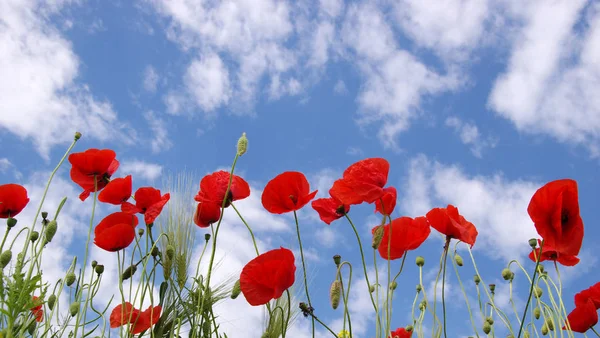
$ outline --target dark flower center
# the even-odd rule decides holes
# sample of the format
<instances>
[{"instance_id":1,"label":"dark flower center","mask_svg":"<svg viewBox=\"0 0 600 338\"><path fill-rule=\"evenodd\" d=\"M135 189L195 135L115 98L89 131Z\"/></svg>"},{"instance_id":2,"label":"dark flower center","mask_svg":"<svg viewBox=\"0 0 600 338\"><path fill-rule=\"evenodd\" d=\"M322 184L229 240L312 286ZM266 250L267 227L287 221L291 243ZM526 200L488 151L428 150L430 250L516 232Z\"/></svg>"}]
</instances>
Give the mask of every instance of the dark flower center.
<instances>
[{"instance_id":1,"label":"dark flower center","mask_svg":"<svg viewBox=\"0 0 600 338\"><path fill-rule=\"evenodd\" d=\"M290 200L291 199L294 204L297 204L298 200L296 196L292 195L289 195Z\"/></svg>"},{"instance_id":2,"label":"dark flower center","mask_svg":"<svg viewBox=\"0 0 600 338\"><path fill-rule=\"evenodd\" d=\"M569 216L568 211L563 209L561 215L561 225L563 225L563 226L567 224L569 220Z\"/></svg>"},{"instance_id":3,"label":"dark flower center","mask_svg":"<svg viewBox=\"0 0 600 338\"><path fill-rule=\"evenodd\" d=\"M336 210L336 214L342 216L346 214L344 205L339 205L341 206L338 206Z\"/></svg>"},{"instance_id":4,"label":"dark flower center","mask_svg":"<svg viewBox=\"0 0 600 338\"><path fill-rule=\"evenodd\" d=\"M233 195L231 190L229 190L225 198L225 207L227 207L232 203L233 199Z\"/></svg>"}]
</instances>

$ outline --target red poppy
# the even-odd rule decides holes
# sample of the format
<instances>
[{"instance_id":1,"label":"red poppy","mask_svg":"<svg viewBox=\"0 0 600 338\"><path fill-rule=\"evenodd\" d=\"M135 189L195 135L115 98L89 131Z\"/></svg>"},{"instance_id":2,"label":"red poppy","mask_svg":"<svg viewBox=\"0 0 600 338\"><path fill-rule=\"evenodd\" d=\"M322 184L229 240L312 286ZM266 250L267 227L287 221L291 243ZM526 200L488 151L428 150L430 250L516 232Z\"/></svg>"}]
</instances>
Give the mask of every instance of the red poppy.
<instances>
[{"instance_id":1,"label":"red poppy","mask_svg":"<svg viewBox=\"0 0 600 338\"><path fill-rule=\"evenodd\" d=\"M200 227L203 228L209 227L212 223L216 222L220 219L221 213L221 206L217 204L213 203L198 203L196 211L194 215L194 223Z\"/></svg>"},{"instance_id":2,"label":"red poppy","mask_svg":"<svg viewBox=\"0 0 600 338\"><path fill-rule=\"evenodd\" d=\"M240 286L241 290L249 304L254 306L267 304L270 300L280 298L284 291L293 285L295 280L295 259L293 253L288 249L281 247L282 248L272 250L258 256L246 264L241 273L240 280Z\"/></svg>"},{"instance_id":3,"label":"red poppy","mask_svg":"<svg viewBox=\"0 0 600 338\"><path fill-rule=\"evenodd\" d=\"M129 202L122 203L121 209L123 212L132 213L140 213L145 215L145 224L152 224L161 212L164 206L170 200L170 193L167 193L161 197L160 190L150 187L142 187L137 190L134 197L136 202L135 206Z\"/></svg>"},{"instance_id":4,"label":"red poppy","mask_svg":"<svg viewBox=\"0 0 600 338\"><path fill-rule=\"evenodd\" d=\"M396 205L397 195L397 190L393 187L388 187L383 189L384 193L381 198L375 201L376 205L376 209L375 212L379 212L383 215L391 215ZM383 200L383 205L382 203Z\"/></svg>"},{"instance_id":5,"label":"red poppy","mask_svg":"<svg viewBox=\"0 0 600 338\"><path fill-rule=\"evenodd\" d=\"M147 330L157 323L160 318L162 308L160 305L153 307L151 306L146 310L142 312L139 310L134 308L132 304L128 302L124 304L120 304L115 307L111 313L110 318L110 324L111 328L115 328L121 326L131 323L132 325L130 329L131 334L138 334Z\"/></svg>"},{"instance_id":6,"label":"red poppy","mask_svg":"<svg viewBox=\"0 0 600 338\"><path fill-rule=\"evenodd\" d=\"M94 242L97 246L107 251L114 252L128 247L133 241L135 237L135 228L138 224L138 220L136 216L125 212L116 212L107 216L95 227L94 234L95 235Z\"/></svg>"},{"instance_id":7,"label":"red poppy","mask_svg":"<svg viewBox=\"0 0 600 338\"><path fill-rule=\"evenodd\" d=\"M452 205L448 205L447 208L435 208L429 211L426 215L427 220L432 227L441 233L451 238L454 238L473 246L476 240L478 233L474 225L466 220L463 216L459 214L458 209Z\"/></svg>"},{"instance_id":8,"label":"red poppy","mask_svg":"<svg viewBox=\"0 0 600 338\"><path fill-rule=\"evenodd\" d=\"M110 327L113 328L119 327L129 323L139 317L140 311L134 308L132 304L128 302L117 305L111 313L110 318Z\"/></svg>"},{"instance_id":9,"label":"red poppy","mask_svg":"<svg viewBox=\"0 0 600 338\"><path fill-rule=\"evenodd\" d=\"M39 301L37 300L40 299L36 296L32 296L32 300L34 304L40 304L31 308L31 311L37 322L42 322L43 320L43 309L42 311L43 304Z\"/></svg>"},{"instance_id":10,"label":"red poppy","mask_svg":"<svg viewBox=\"0 0 600 338\"><path fill-rule=\"evenodd\" d=\"M391 239L389 239L390 228L390 224L384 225L384 233L378 249L381 257L385 259L388 257L388 242L390 243L389 258L391 260L397 259L402 257L406 251L418 248L428 237L431 231L428 223L425 217L418 217L414 219L407 217L401 217L391 221ZM372 229L373 234L377 228L377 227Z\"/></svg>"},{"instance_id":11,"label":"red poppy","mask_svg":"<svg viewBox=\"0 0 600 338\"><path fill-rule=\"evenodd\" d=\"M79 197L83 202L89 196L91 192L99 191L107 185L109 179L118 168L119 162L115 159L116 155L114 151L107 149L100 150L96 149L89 149L84 152L78 153L74 153L69 156L69 161L72 165L70 173L71 179L84 190Z\"/></svg>"},{"instance_id":12,"label":"red poppy","mask_svg":"<svg viewBox=\"0 0 600 338\"><path fill-rule=\"evenodd\" d=\"M124 178L117 178L110 181L104 189L100 192L97 199L101 202L117 205L119 205L127 201L131 197L132 193L132 178L130 174Z\"/></svg>"},{"instance_id":13,"label":"red poppy","mask_svg":"<svg viewBox=\"0 0 600 338\"><path fill-rule=\"evenodd\" d=\"M281 214L293 211L299 210L315 197L317 190L311 193L309 184L304 174L297 172L285 172L277 176L267 183L262 195L262 206L268 211L275 214Z\"/></svg>"},{"instance_id":14,"label":"red poppy","mask_svg":"<svg viewBox=\"0 0 600 338\"><path fill-rule=\"evenodd\" d=\"M312 201L311 205L313 209L317 211L321 220L329 225L332 222L342 217L349 212L351 206L342 204L340 201L332 197L328 198L322 198Z\"/></svg>"},{"instance_id":15,"label":"red poppy","mask_svg":"<svg viewBox=\"0 0 600 338\"><path fill-rule=\"evenodd\" d=\"M569 179L564 179L550 182L545 185L536 191L531 200L527 210L535 226L538 233L544 240L544 244L556 249L559 252L566 255L577 256L582 245L584 230L583 223L579 213L578 194L578 190L576 181Z\"/></svg>"},{"instance_id":16,"label":"red poppy","mask_svg":"<svg viewBox=\"0 0 600 338\"><path fill-rule=\"evenodd\" d=\"M233 175L230 189L226 196L227 189L229 182L231 176L229 172L223 171L218 171L203 178L200 183L200 189L198 193L195 197L195 200L199 202L209 202L218 204L220 207L225 199L225 207L228 207L232 201L239 200L246 198L250 195L250 189L248 183L243 179L237 175Z\"/></svg>"},{"instance_id":17,"label":"red poppy","mask_svg":"<svg viewBox=\"0 0 600 338\"><path fill-rule=\"evenodd\" d=\"M575 303L576 307L580 306L586 303L588 299L592 301L596 309L600 309L600 282L587 289L580 292L575 295Z\"/></svg>"},{"instance_id":18,"label":"red poppy","mask_svg":"<svg viewBox=\"0 0 600 338\"><path fill-rule=\"evenodd\" d=\"M399 328L394 331L390 332L390 338L410 338L412 335L412 331L408 331L404 328Z\"/></svg>"},{"instance_id":19,"label":"red poppy","mask_svg":"<svg viewBox=\"0 0 600 338\"><path fill-rule=\"evenodd\" d=\"M138 334L147 330L151 328L155 324L157 323L160 318L162 307L159 305L154 307L151 306L147 309L139 314L139 316L136 321L132 321L131 334Z\"/></svg>"},{"instance_id":20,"label":"red poppy","mask_svg":"<svg viewBox=\"0 0 600 338\"><path fill-rule=\"evenodd\" d=\"M387 182L389 167L389 163L384 158L369 158L355 163L346 169L343 174L343 178L335 181L330 191L330 195L336 198L345 204L360 204L364 202L372 203L382 197L384 193L383 188Z\"/></svg>"},{"instance_id":21,"label":"red poppy","mask_svg":"<svg viewBox=\"0 0 600 338\"><path fill-rule=\"evenodd\" d=\"M573 266L579 263L580 259L578 257L570 255L566 255L556 251L555 249L544 243L541 256L540 257L540 262L549 260L552 261L556 261L564 266ZM529 255L529 258L536 263L536 259L540 254L540 249L539 247L535 249L535 254L533 250ZM541 247L541 240L538 239L538 243Z\"/></svg>"},{"instance_id":22,"label":"red poppy","mask_svg":"<svg viewBox=\"0 0 600 338\"><path fill-rule=\"evenodd\" d=\"M23 186L16 184L5 184L0 186L0 218L5 218L14 217L20 213L25 207L28 203L29 199L27 195L27 190Z\"/></svg>"},{"instance_id":23,"label":"red poppy","mask_svg":"<svg viewBox=\"0 0 600 338\"><path fill-rule=\"evenodd\" d=\"M598 320L598 316L597 311L592 300L588 299L585 303L575 307L575 308L567 317L572 332L585 333L589 329L597 324ZM566 330L566 325L561 329Z\"/></svg>"}]
</instances>

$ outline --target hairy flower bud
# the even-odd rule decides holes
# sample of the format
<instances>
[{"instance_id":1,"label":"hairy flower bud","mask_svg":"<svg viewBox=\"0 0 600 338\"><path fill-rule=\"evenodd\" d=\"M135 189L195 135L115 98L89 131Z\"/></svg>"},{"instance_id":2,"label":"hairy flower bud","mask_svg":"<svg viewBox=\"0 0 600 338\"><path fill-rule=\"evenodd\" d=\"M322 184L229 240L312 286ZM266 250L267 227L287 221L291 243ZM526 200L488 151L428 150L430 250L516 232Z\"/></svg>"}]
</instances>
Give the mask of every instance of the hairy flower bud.
<instances>
[{"instance_id":1,"label":"hairy flower bud","mask_svg":"<svg viewBox=\"0 0 600 338\"><path fill-rule=\"evenodd\" d=\"M92 268L95 268L97 266L98 262L95 260L94 259L91 263Z\"/></svg>"},{"instance_id":2,"label":"hairy flower bud","mask_svg":"<svg viewBox=\"0 0 600 338\"><path fill-rule=\"evenodd\" d=\"M530 246L531 246L532 249L535 249L537 245L537 240L534 238L530 239L529 238L529 242L528 240Z\"/></svg>"},{"instance_id":3,"label":"hairy flower bud","mask_svg":"<svg viewBox=\"0 0 600 338\"><path fill-rule=\"evenodd\" d=\"M7 224L8 228L12 228L12 227L16 226L17 222L17 219L10 217L8 218L7 219Z\"/></svg>"},{"instance_id":4,"label":"hairy flower bud","mask_svg":"<svg viewBox=\"0 0 600 338\"><path fill-rule=\"evenodd\" d=\"M463 264L463 260L461 256L457 254L456 254L454 258L455 261L457 265L462 267L464 263Z\"/></svg>"},{"instance_id":5,"label":"hairy flower bud","mask_svg":"<svg viewBox=\"0 0 600 338\"><path fill-rule=\"evenodd\" d=\"M538 268L538 273L543 274L545 271L543 264L539 263Z\"/></svg>"},{"instance_id":6,"label":"hairy flower bud","mask_svg":"<svg viewBox=\"0 0 600 338\"><path fill-rule=\"evenodd\" d=\"M420 303L419 305L419 309L422 311L426 310L427 306L427 302L424 298Z\"/></svg>"},{"instance_id":7,"label":"hairy flower bud","mask_svg":"<svg viewBox=\"0 0 600 338\"><path fill-rule=\"evenodd\" d=\"M424 266L425 262L424 257L420 256L417 256L416 261L416 265L420 267Z\"/></svg>"},{"instance_id":8,"label":"hairy flower bud","mask_svg":"<svg viewBox=\"0 0 600 338\"><path fill-rule=\"evenodd\" d=\"M104 271L104 265L96 265L94 269L97 274L99 275L103 273Z\"/></svg>"},{"instance_id":9,"label":"hairy flower bud","mask_svg":"<svg viewBox=\"0 0 600 338\"><path fill-rule=\"evenodd\" d=\"M538 298L542 296L543 295L543 291L542 288L536 285L534 288L534 293L536 296L536 298Z\"/></svg>"},{"instance_id":10,"label":"hairy flower bud","mask_svg":"<svg viewBox=\"0 0 600 338\"><path fill-rule=\"evenodd\" d=\"M333 256L333 259L336 266L339 266L341 262L341 256L337 254Z\"/></svg>"},{"instance_id":11,"label":"hairy flower bud","mask_svg":"<svg viewBox=\"0 0 600 338\"><path fill-rule=\"evenodd\" d=\"M241 137L238 139L237 146L237 155L240 156L241 156L246 153L248 145L248 140L245 132L243 132Z\"/></svg>"},{"instance_id":12,"label":"hairy flower bud","mask_svg":"<svg viewBox=\"0 0 600 338\"><path fill-rule=\"evenodd\" d=\"M39 237L39 232L35 231L32 231L29 238L31 242L35 242Z\"/></svg>"},{"instance_id":13,"label":"hairy flower bud","mask_svg":"<svg viewBox=\"0 0 600 338\"><path fill-rule=\"evenodd\" d=\"M74 136L74 140L77 141L82 137L82 134L79 132L75 132Z\"/></svg>"},{"instance_id":14,"label":"hairy flower bud","mask_svg":"<svg viewBox=\"0 0 600 338\"><path fill-rule=\"evenodd\" d=\"M4 269L10 262L12 258L12 252L9 250L7 250L3 252L0 255L0 268Z\"/></svg>"},{"instance_id":15,"label":"hairy flower bud","mask_svg":"<svg viewBox=\"0 0 600 338\"><path fill-rule=\"evenodd\" d=\"M66 284L68 286L70 286L75 282L76 278L75 274L72 272L68 272L65 278Z\"/></svg>"},{"instance_id":16,"label":"hairy flower bud","mask_svg":"<svg viewBox=\"0 0 600 338\"><path fill-rule=\"evenodd\" d=\"M382 226L377 226L373 234L372 244L372 248L374 249L378 249L384 234L384 227Z\"/></svg>"},{"instance_id":17,"label":"hairy flower bud","mask_svg":"<svg viewBox=\"0 0 600 338\"><path fill-rule=\"evenodd\" d=\"M496 285L494 284L489 284L489 288L491 293L493 294L495 291L495 289Z\"/></svg>"},{"instance_id":18,"label":"hairy flower bud","mask_svg":"<svg viewBox=\"0 0 600 338\"><path fill-rule=\"evenodd\" d=\"M55 304L57 299L56 295L53 294L49 296L47 303L49 309L52 310L53 310Z\"/></svg>"},{"instance_id":19,"label":"hairy flower bud","mask_svg":"<svg viewBox=\"0 0 600 338\"><path fill-rule=\"evenodd\" d=\"M375 285L370 285L369 288L370 293L373 293L375 290Z\"/></svg>"},{"instance_id":20,"label":"hairy flower bud","mask_svg":"<svg viewBox=\"0 0 600 338\"><path fill-rule=\"evenodd\" d=\"M45 239L47 243L51 242L57 231L57 222L54 220L48 223L45 233Z\"/></svg>"},{"instance_id":21,"label":"hairy flower bud","mask_svg":"<svg viewBox=\"0 0 600 338\"><path fill-rule=\"evenodd\" d=\"M145 232L144 228L139 228L138 230L138 234L141 238L143 236Z\"/></svg>"},{"instance_id":22,"label":"hairy flower bud","mask_svg":"<svg viewBox=\"0 0 600 338\"><path fill-rule=\"evenodd\" d=\"M232 290L231 294L231 298L234 299L236 299L239 295L241 292L240 280L238 279L235 283Z\"/></svg>"},{"instance_id":23,"label":"hairy flower bud","mask_svg":"<svg viewBox=\"0 0 600 338\"><path fill-rule=\"evenodd\" d=\"M484 321L483 326L483 331L485 334L489 334L491 331L491 325L486 321Z\"/></svg>"},{"instance_id":24,"label":"hairy flower bud","mask_svg":"<svg viewBox=\"0 0 600 338\"><path fill-rule=\"evenodd\" d=\"M544 334L544 336L548 334L548 328L546 324L543 324L541 328L541 332L543 336Z\"/></svg>"},{"instance_id":25,"label":"hairy flower bud","mask_svg":"<svg viewBox=\"0 0 600 338\"><path fill-rule=\"evenodd\" d=\"M168 259L173 260L173 258L175 254L175 250L173 246L169 244L166 248L166 254L168 258Z\"/></svg>"},{"instance_id":26,"label":"hairy flower bud","mask_svg":"<svg viewBox=\"0 0 600 338\"><path fill-rule=\"evenodd\" d=\"M210 240L211 236L212 235L208 233L206 234L205 235L205 241L208 242Z\"/></svg>"},{"instance_id":27,"label":"hairy flower bud","mask_svg":"<svg viewBox=\"0 0 600 338\"><path fill-rule=\"evenodd\" d=\"M394 281L389 285L389 289L391 290L395 290L397 287L397 283L398 282Z\"/></svg>"},{"instance_id":28,"label":"hairy flower bud","mask_svg":"<svg viewBox=\"0 0 600 338\"><path fill-rule=\"evenodd\" d=\"M481 281L481 280L479 276L480 275L474 275L474 281L477 286Z\"/></svg>"},{"instance_id":29,"label":"hairy flower bud","mask_svg":"<svg viewBox=\"0 0 600 338\"><path fill-rule=\"evenodd\" d=\"M135 273L137 271L137 267L136 265L132 265L126 269L125 270L122 275L122 279L123 281L128 279L132 277Z\"/></svg>"},{"instance_id":30,"label":"hairy flower bud","mask_svg":"<svg viewBox=\"0 0 600 338\"><path fill-rule=\"evenodd\" d=\"M412 332L413 330L413 326L411 325L409 325L405 327L405 330L408 332Z\"/></svg>"},{"instance_id":31,"label":"hairy flower bud","mask_svg":"<svg viewBox=\"0 0 600 338\"><path fill-rule=\"evenodd\" d=\"M510 269L506 268L502 270L501 274L504 280L512 280L514 278L514 274Z\"/></svg>"},{"instance_id":32,"label":"hairy flower bud","mask_svg":"<svg viewBox=\"0 0 600 338\"><path fill-rule=\"evenodd\" d=\"M74 302L70 305L69 310L69 311L72 317L76 316L79 311L80 306L80 302Z\"/></svg>"},{"instance_id":33,"label":"hairy flower bud","mask_svg":"<svg viewBox=\"0 0 600 338\"><path fill-rule=\"evenodd\" d=\"M159 248L157 246L153 246L151 250L151 254L154 258L155 257L159 254Z\"/></svg>"},{"instance_id":34,"label":"hairy flower bud","mask_svg":"<svg viewBox=\"0 0 600 338\"><path fill-rule=\"evenodd\" d=\"M422 290L422 286L419 284L417 284L416 289L417 293L420 293Z\"/></svg>"},{"instance_id":35,"label":"hairy flower bud","mask_svg":"<svg viewBox=\"0 0 600 338\"><path fill-rule=\"evenodd\" d=\"M330 294L330 303L333 309L335 310L339 306L341 295L341 289L342 285L340 281L337 279L331 284L329 296Z\"/></svg>"},{"instance_id":36,"label":"hairy flower bud","mask_svg":"<svg viewBox=\"0 0 600 338\"><path fill-rule=\"evenodd\" d=\"M487 317L486 320L490 325L493 325L494 323L494 321L492 317Z\"/></svg>"},{"instance_id":37,"label":"hairy flower bud","mask_svg":"<svg viewBox=\"0 0 600 338\"><path fill-rule=\"evenodd\" d=\"M547 325L549 330L552 331L554 330L554 325L553 321L551 317L546 317L546 325Z\"/></svg>"},{"instance_id":38,"label":"hairy flower bud","mask_svg":"<svg viewBox=\"0 0 600 338\"><path fill-rule=\"evenodd\" d=\"M525 331L523 337L526 338L530 338L530 335L528 331Z\"/></svg>"},{"instance_id":39,"label":"hairy flower bud","mask_svg":"<svg viewBox=\"0 0 600 338\"><path fill-rule=\"evenodd\" d=\"M540 308L539 307L535 307L537 308L534 308L534 315L535 319L539 319L541 314Z\"/></svg>"}]
</instances>

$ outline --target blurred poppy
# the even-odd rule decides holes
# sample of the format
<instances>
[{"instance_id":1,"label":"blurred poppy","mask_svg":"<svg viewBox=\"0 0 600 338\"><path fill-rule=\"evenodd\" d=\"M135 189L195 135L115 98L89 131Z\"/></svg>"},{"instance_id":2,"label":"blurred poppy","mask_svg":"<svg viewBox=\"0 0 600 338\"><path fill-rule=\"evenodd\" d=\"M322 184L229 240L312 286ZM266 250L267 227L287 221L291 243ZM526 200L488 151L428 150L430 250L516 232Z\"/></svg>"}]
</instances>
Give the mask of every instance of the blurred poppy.
<instances>
[{"instance_id":1,"label":"blurred poppy","mask_svg":"<svg viewBox=\"0 0 600 338\"><path fill-rule=\"evenodd\" d=\"M311 193L309 184L303 173L288 171L277 176L267 183L265 187L261 198L263 207L268 211L275 214L281 214L299 210L315 197L317 190Z\"/></svg>"},{"instance_id":2,"label":"blurred poppy","mask_svg":"<svg viewBox=\"0 0 600 338\"><path fill-rule=\"evenodd\" d=\"M152 224L161 212L164 206L170 200L170 193L167 193L162 196L160 190L150 187L142 187L137 190L134 197L136 203L134 206L131 202L126 202L121 205L121 211L129 213L139 213L144 214L145 224Z\"/></svg>"},{"instance_id":3,"label":"blurred poppy","mask_svg":"<svg viewBox=\"0 0 600 338\"><path fill-rule=\"evenodd\" d=\"M279 249L275 249L262 254L252 260L246 264L241 273L240 280L240 286L241 290L249 304L254 306L267 304L270 300L280 298L284 291L293 285L295 280L295 259L293 253L288 249L282 247Z\"/></svg>"},{"instance_id":4,"label":"blurred poppy","mask_svg":"<svg viewBox=\"0 0 600 338\"><path fill-rule=\"evenodd\" d=\"M563 254L559 252L555 249L544 243L541 256L540 257L540 262L549 260L552 261L556 261L564 266L573 266L579 263L580 259L575 256ZM538 247L528 255L531 261L536 262L536 258L540 255L540 248ZM538 243L541 247L541 240L538 239Z\"/></svg>"},{"instance_id":5,"label":"blurred poppy","mask_svg":"<svg viewBox=\"0 0 600 338\"><path fill-rule=\"evenodd\" d=\"M576 294L574 298L576 307L585 304L588 299L592 301L596 309L600 309L600 282L595 284L589 288L580 292Z\"/></svg>"},{"instance_id":6,"label":"blurred poppy","mask_svg":"<svg viewBox=\"0 0 600 338\"><path fill-rule=\"evenodd\" d=\"M429 211L426 215L427 220L432 227L441 233L451 238L454 238L473 246L476 240L478 233L474 225L466 220L463 216L459 214L458 209L452 205L448 205L447 208L435 208Z\"/></svg>"},{"instance_id":7,"label":"blurred poppy","mask_svg":"<svg viewBox=\"0 0 600 338\"><path fill-rule=\"evenodd\" d=\"M400 258L409 250L413 250L419 247L428 237L431 231L428 223L425 217L418 217L414 219L407 217L401 217L396 219L395 219L389 224L384 225L384 233L378 248L379 253L382 258L387 259L388 255L388 241L389 243L389 259L392 260ZM371 229L373 234L378 227ZM388 237L390 233L390 226L391 228L391 239Z\"/></svg>"},{"instance_id":8,"label":"blurred poppy","mask_svg":"<svg viewBox=\"0 0 600 338\"><path fill-rule=\"evenodd\" d=\"M43 311L42 309L43 305L37 296L32 296L32 300L34 304L40 304L31 308L31 311L37 322L42 322L43 320Z\"/></svg>"},{"instance_id":9,"label":"blurred poppy","mask_svg":"<svg viewBox=\"0 0 600 338\"><path fill-rule=\"evenodd\" d=\"M69 156L69 161L72 165L70 176L74 183L78 184L84 191L80 194L79 198L83 201L89 197L90 193L100 190L106 186L109 179L119 167L119 162L115 159L116 155L114 151L107 149L100 150L96 149L89 149L84 152L74 153Z\"/></svg>"},{"instance_id":10,"label":"blurred poppy","mask_svg":"<svg viewBox=\"0 0 600 338\"><path fill-rule=\"evenodd\" d=\"M221 206L215 203L198 203L196 210L194 214L194 223L200 227L203 228L209 227L212 223L216 222L220 219L221 213Z\"/></svg>"},{"instance_id":11,"label":"blurred poppy","mask_svg":"<svg viewBox=\"0 0 600 338\"><path fill-rule=\"evenodd\" d=\"M5 218L14 217L20 213L25 207L28 203L29 199L27 195L27 190L23 186L16 184L4 184L0 186L0 218Z\"/></svg>"},{"instance_id":12,"label":"blurred poppy","mask_svg":"<svg viewBox=\"0 0 600 338\"><path fill-rule=\"evenodd\" d=\"M349 212L351 206L342 204L340 201L332 197L328 198L322 198L314 200L311 204L312 208L318 212L320 219L328 225L332 222L342 217Z\"/></svg>"},{"instance_id":13,"label":"blurred poppy","mask_svg":"<svg viewBox=\"0 0 600 338\"><path fill-rule=\"evenodd\" d=\"M142 312L141 311L137 320L130 322L134 325L130 328L131 334L138 334L147 330L157 323L160 318L162 307L159 305L154 307L150 306L149 308Z\"/></svg>"},{"instance_id":14,"label":"blurred poppy","mask_svg":"<svg viewBox=\"0 0 600 338\"><path fill-rule=\"evenodd\" d=\"M117 178L110 181L103 190L99 193L98 198L100 202L112 204L119 205L127 201L131 197L132 193L132 178L130 174L124 178Z\"/></svg>"},{"instance_id":15,"label":"blurred poppy","mask_svg":"<svg viewBox=\"0 0 600 338\"><path fill-rule=\"evenodd\" d=\"M389 167L389 163L384 158L369 158L353 164L344 171L342 179L335 181L330 191L331 196L346 204L350 205L364 203L362 202L372 203L382 197L384 193L383 188L387 182Z\"/></svg>"},{"instance_id":16,"label":"blurred poppy","mask_svg":"<svg viewBox=\"0 0 600 338\"><path fill-rule=\"evenodd\" d=\"M122 326L129 323L139 317L140 311L134 308L132 304L128 302L123 304L119 304L115 307L111 313L110 318L110 328L116 328Z\"/></svg>"},{"instance_id":17,"label":"blurred poppy","mask_svg":"<svg viewBox=\"0 0 600 338\"><path fill-rule=\"evenodd\" d=\"M396 188L392 187L388 187L383 189L384 193L382 197L375 201L376 205L376 209L375 212L378 212L385 216L391 215L396 205L397 195Z\"/></svg>"},{"instance_id":18,"label":"blurred poppy","mask_svg":"<svg viewBox=\"0 0 600 338\"><path fill-rule=\"evenodd\" d=\"M138 334L149 329L159 321L162 309L161 305L153 307L151 306L146 310L142 312L141 310L135 309L131 303L127 302L126 303L117 305L110 314L110 327L113 328L119 327L131 323L130 332L133 335Z\"/></svg>"},{"instance_id":19,"label":"blurred poppy","mask_svg":"<svg viewBox=\"0 0 600 338\"><path fill-rule=\"evenodd\" d=\"M410 338L412 335L412 331L408 331L404 328L399 328L394 331L390 332L390 338Z\"/></svg>"},{"instance_id":20,"label":"blurred poppy","mask_svg":"<svg viewBox=\"0 0 600 338\"><path fill-rule=\"evenodd\" d=\"M107 251L114 252L128 247L133 241L135 237L135 228L138 224L138 220L136 216L125 212L116 212L107 216L95 227L94 232L95 237L94 242L97 246Z\"/></svg>"},{"instance_id":21,"label":"blurred poppy","mask_svg":"<svg viewBox=\"0 0 600 338\"><path fill-rule=\"evenodd\" d=\"M566 255L577 256L583 243L584 228L580 213L578 201L578 190L576 181L569 179L563 179L550 182L545 185L536 191L531 200L527 210L535 226L538 233L544 240L544 244L555 249L556 251Z\"/></svg>"},{"instance_id":22,"label":"blurred poppy","mask_svg":"<svg viewBox=\"0 0 600 338\"><path fill-rule=\"evenodd\" d=\"M575 309L568 314L567 318L572 332L585 333L589 329L597 324L598 320L598 316L597 311L592 300L588 299L586 302L575 307ZM566 330L566 325L561 329Z\"/></svg>"},{"instance_id":23,"label":"blurred poppy","mask_svg":"<svg viewBox=\"0 0 600 338\"><path fill-rule=\"evenodd\" d=\"M250 195L250 189L248 183L243 179L237 175L233 175L230 189L226 197L227 188L229 184L229 180L231 176L229 172L223 171L218 171L213 174L207 175L200 181L200 189L198 193L195 197L195 200L199 202L208 202L218 204L220 207L225 200L225 207L228 207L232 201L240 200L246 198Z\"/></svg>"}]
</instances>

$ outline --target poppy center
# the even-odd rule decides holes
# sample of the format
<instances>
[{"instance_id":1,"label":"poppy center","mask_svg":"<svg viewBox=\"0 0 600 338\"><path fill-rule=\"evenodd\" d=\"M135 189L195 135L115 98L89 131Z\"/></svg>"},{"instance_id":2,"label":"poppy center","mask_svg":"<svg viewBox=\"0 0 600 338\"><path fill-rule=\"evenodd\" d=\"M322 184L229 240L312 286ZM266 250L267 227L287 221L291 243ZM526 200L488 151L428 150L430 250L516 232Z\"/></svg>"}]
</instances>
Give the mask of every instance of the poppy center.
<instances>
[{"instance_id":1,"label":"poppy center","mask_svg":"<svg viewBox=\"0 0 600 338\"><path fill-rule=\"evenodd\" d=\"M297 204L298 200L296 196L292 195L289 195L290 200L291 199L294 204Z\"/></svg>"},{"instance_id":2,"label":"poppy center","mask_svg":"<svg viewBox=\"0 0 600 338\"><path fill-rule=\"evenodd\" d=\"M230 189L225 197L225 207L228 207L231 203L233 200L233 194L231 190Z\"/></svg>"},{"instance_id":3,"label":"poppy center","mask_svg":"<svg viewBox=\"0 0 600 338\"><path fill-rule=\"evenodd\" d=\"M341 206L337 207L336 212L337 215L341 215L342 216L346 214L344 205L339 205Z\"/></svg>"},{"instance_id":4,"label":"poppy center","mask_svg":"<svg viewBox=\"0 0 600 338\"><path fill-rule=\"evenodd\" d=\"M562 210L561 217L561 225L563 225L563 226L567 224L569 220L569 215L567 210Z\"/></svg>"}]
</instances>

